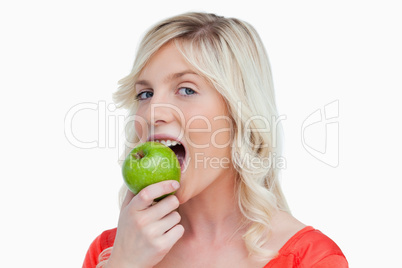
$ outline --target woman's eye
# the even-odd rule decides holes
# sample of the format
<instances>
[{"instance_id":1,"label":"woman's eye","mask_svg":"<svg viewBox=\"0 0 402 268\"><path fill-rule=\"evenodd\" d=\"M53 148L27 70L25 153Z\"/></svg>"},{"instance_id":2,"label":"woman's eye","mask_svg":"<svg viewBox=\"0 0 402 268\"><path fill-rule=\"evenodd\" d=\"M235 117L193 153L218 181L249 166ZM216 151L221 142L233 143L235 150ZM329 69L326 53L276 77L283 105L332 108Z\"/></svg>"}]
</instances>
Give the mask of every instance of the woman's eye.
<instances>
[{"instance_id":1,"label":"woman's eye","mask_svg":"<svg viewBox=\"0 0 402 268\"><path fill-rule=\"evenodd\" d=\"M185 87L181 87L183 88L180 88L178 92L179 92L180 95L187 96L192 95L197 93L193 90L193 89Z\"/></svg>"},{"instance_id":2,"label":"woman's eye","mask_svg":"<svg viewBox=\"0 0 402 268\"><path fill-rule=\"evenodd\" d=\"M136 97L137 100L144 100L153 96L153 92L149 91L146 91L139 93Z\"/></svg>"}]
</instances>

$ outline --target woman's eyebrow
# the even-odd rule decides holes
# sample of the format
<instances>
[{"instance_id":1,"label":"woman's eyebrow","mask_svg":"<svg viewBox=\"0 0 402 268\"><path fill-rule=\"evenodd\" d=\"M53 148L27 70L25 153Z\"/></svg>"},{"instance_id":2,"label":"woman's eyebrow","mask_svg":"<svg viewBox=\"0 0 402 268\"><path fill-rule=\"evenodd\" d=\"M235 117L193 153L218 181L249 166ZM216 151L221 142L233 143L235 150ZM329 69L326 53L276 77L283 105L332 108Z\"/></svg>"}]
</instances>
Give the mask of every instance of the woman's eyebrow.
<instances>
[{"instance_id":1,"label":"woman's eyebrow","mask_svg":"<svg viewBox=\"0 0 402 268\"><path fill-rule=\"evenodd\" d=\"M198 77L198 74L191 70L187 70L180 72L171 74L167 76L164 80L165 83L169 82L169 81L177 79L185 75L190 74L197 75ZM141 85L149 87L150 86L150 82L146 80L137 80L134 86Z\"/></svg>"},{"instance_id":2,"label":"woman's eyebrow","mask_svg":"<svg viewBox=\"0 0 402 268\"><path fill-rule=\"evenodd\" d=\"M150 86L150 83L148 81L144 80L140 80L136 81L136 82L134 86L135 88L138 84L139 85L148 86L146 87Z\"/></svg>"},{"instance_id":3,"label":"woman's eyebrow","mask_svg":"<svg viewBox=\"0 0 402 268\"><path fill-rule=\"evenodd\" d=\"M168 76L164 79L164 82L168 82L172 80L177 79L187 74L190 74L199 75L193 71L189 70L186 70L184 71L172 74Z\"/></svg>"}]
</instances>

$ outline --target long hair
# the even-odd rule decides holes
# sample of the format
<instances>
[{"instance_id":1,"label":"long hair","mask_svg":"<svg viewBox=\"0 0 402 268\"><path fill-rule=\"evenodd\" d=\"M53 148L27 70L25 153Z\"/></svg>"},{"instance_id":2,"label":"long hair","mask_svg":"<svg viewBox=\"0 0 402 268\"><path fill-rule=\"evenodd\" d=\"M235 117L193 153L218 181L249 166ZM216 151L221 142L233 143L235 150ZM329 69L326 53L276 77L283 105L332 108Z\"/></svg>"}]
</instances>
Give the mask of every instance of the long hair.
<instances>
[{"instance_id":1,"label":"long hair","mask_svg":"<svg viewBox=\"0 0 402 268\"><path fill-rule=\"evenodd\" d=\"M139 46L131 73L119 81L119 88L113 97L118 106L128 109L130 115L135 114L136 108L134 84L140 73L153 54L169 42L174 42L179 50L186 59L204 78L208 80L225 99L233 123L232 128L233 138L232 145L232 163L237 172L236 191L239 208L244 217L244 221L248 228L243 238L250 254L265 256L272 253L264 251L263 246L268 239L271 219L276 210L290 211L279 184L279 168L276 160L281 158L282 140L282 131L276 105L270 65L266 51L258 34L251 25L238 19L221 17L213 14L192 12L180 15L161 21L152 27L144 36ZM131 145L139 141L134 131L133 121L126 128L126 139ZM125 150L122 160L130 150ZM121 193L126 193L124 186Z\"/></svg>"}]
</instances>

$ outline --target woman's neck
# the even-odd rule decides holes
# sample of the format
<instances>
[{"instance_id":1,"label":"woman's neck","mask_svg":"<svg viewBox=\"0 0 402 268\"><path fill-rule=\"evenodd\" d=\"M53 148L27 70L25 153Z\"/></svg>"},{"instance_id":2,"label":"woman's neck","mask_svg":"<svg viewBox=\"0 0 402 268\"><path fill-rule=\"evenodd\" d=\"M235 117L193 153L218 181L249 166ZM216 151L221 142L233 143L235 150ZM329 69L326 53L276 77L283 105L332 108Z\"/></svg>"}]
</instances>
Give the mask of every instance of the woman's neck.
<instances>
[{"instance_id":1,"label":"woman's neck","mask_svg":"<svg viewBox=\"0 0 402 268\"><path fill-rule=\"evenodd\" d=\"M202 192L179 207L179 212L182 218L181 223L185 230L184 238L190 238L194 241L201 240L215 241L226 240L231 238L240 227L243 217L238 206L237 196L235 192L235 176L230 173L216 180Z\"/></svg>"}]
</instances>

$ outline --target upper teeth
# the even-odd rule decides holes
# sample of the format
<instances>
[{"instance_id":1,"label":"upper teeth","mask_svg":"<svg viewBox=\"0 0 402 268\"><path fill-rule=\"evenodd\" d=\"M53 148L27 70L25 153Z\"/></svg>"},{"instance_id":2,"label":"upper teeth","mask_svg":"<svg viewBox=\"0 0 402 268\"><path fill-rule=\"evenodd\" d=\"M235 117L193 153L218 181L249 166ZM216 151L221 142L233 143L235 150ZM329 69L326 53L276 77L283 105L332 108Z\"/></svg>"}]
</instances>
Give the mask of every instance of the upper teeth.
<instances>
[{"instance_id":1,"label":"upper teeth","mask_svg":"<svg viewBox=\"0 0 402 268\"><path fill-rule=\"evenodd\" d=\"M177 141L167 140L154 140L157 142L164 144L166 146L170 146L181 145L181 143Z\"/></svg>"}]
</instances>

